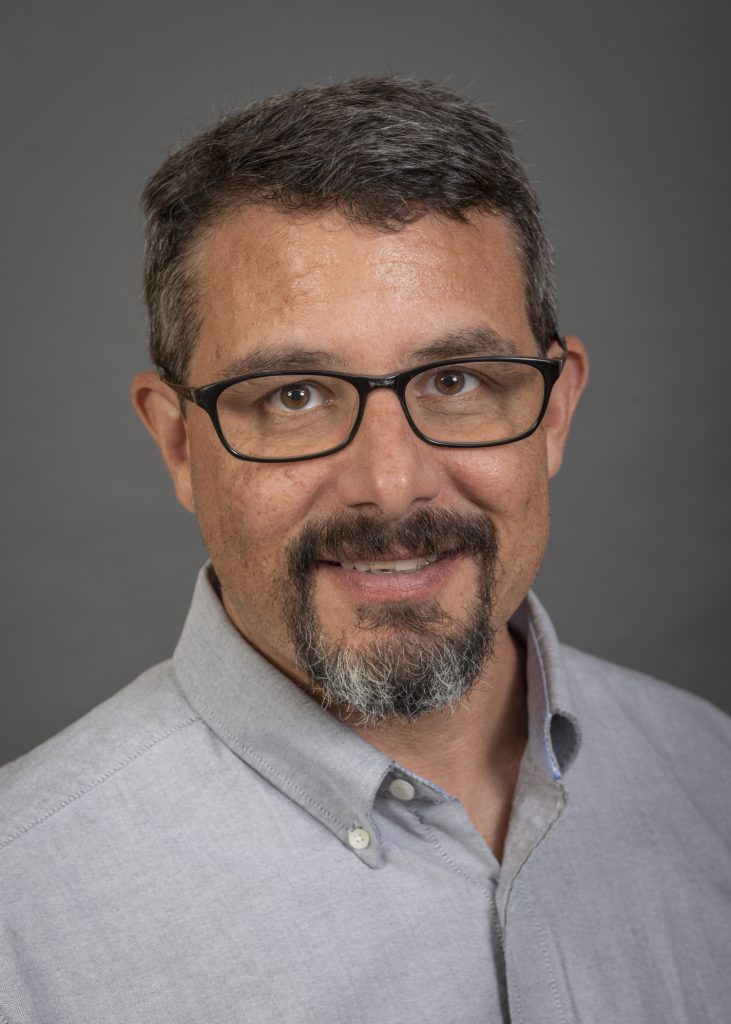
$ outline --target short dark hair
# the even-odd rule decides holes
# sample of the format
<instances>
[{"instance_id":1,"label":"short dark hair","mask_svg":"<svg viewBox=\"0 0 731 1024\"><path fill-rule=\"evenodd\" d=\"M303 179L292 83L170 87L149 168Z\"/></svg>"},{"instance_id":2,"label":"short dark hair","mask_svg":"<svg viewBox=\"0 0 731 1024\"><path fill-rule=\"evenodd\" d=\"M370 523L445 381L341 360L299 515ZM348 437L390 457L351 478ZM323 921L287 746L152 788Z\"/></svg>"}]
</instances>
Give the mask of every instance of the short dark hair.
<instances>
[{"instance_id":1,"label":"short dark hair","mask_svg":"<svg viewBox=\"0 0 731 1024\"><path fill-rule=\"evenodd\" d=\"M228 116L169 156L147 183L142 198L147 224L144 291L149 317L150 348L153 362L179 382L184 381L200 325L195 290L195 275L190 256L200 232L232 208L255 203L266 204L286 212L335 209L353 221L392 231L431 212L464 222L469 211L484 211L504 215L512 226L525 273L527 315L537 343L544 352L557 333L551 252L536 196L505 129L481 107L434 83L388 76L304 88L256 102Z\"/></svg>"}]
</instances>

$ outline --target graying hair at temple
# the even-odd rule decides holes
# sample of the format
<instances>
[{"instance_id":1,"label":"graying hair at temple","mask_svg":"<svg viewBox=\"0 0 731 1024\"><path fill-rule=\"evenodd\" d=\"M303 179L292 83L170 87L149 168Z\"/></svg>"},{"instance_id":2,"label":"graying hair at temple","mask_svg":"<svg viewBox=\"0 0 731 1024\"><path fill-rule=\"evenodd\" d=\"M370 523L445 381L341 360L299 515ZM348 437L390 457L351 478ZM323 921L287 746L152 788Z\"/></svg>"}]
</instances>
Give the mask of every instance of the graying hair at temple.
<instances>
[{"instance_id":1,"label":"graying hair at temple","mask_svg":"<svg viewBox=\"0 0 731 1024\"><path fill-rule=\"evenodd\" d=\"M430 213L463 222L470 211L484 211L504 215L512 226L525 273L527 314L538 345L544 352L558 331L550 247L536 196L505 129L481 107L434 83L385 77L304 88L256 102L230 115L171 154L148 182L141 197L147 222L144 292L148 310L150 348L153 362L180 383L184 381L199 327L195 289L195 244L202 231L232 209L258 202L286 212L337 210L353 222L393 231Z\"/></svg>"}]
</instances>

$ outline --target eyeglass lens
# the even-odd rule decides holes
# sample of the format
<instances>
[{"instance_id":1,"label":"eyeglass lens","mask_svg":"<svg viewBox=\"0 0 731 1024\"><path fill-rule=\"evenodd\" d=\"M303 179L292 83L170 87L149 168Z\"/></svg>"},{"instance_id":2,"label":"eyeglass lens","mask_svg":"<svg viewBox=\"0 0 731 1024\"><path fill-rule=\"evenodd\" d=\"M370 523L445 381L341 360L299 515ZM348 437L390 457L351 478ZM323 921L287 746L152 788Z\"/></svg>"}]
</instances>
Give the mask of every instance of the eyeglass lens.
<instances>
[{"instance_id":1,"label":"eyeglass lens","mask_svg":"<svg viewBox=\"0 0 731 1024\"><path fill-rule=\"evenodd\" d=\"M248 379L229 386L218 396L217 411L221 429L229 446L240 454L260 458L300 458L334 449L346 440L356 420L359 403L358 390L347 381L325 375L286 374ZM542 372L530 364L486 361L437 367L418 374L409 381L404 397L415 427L430 440L455 444L484 444L511 440L530 430L542 410L545 384Z\"/></svg>"}]
</instances>

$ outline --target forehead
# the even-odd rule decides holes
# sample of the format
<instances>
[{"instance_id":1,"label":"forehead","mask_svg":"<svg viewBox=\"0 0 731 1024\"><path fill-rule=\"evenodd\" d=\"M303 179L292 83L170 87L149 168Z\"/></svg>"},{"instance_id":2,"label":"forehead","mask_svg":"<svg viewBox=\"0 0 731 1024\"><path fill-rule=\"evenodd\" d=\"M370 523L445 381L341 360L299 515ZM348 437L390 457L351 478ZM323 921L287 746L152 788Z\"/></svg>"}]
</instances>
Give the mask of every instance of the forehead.
<instances>
[{"instance_id":1,"label":"forehead","mask_svg":"<svg viewBox=\"0 0 731 1024\"><path fill-rule=\"evenodd\" d=\"M408 362L409 352L423 347L435 339L463 331L488 330L520 349L533 342L526 313L524 277L513 232L505 218L488 214L474 215L464 224L431 215L393 231L354 224L336 212L289 215L264 206L252 206L231 213L201 234L193 259L201 328L191 369L214 373L251 353L271 347L332 352L333 362L357 372L390 372Z\"/></svg>"}]
</instances>

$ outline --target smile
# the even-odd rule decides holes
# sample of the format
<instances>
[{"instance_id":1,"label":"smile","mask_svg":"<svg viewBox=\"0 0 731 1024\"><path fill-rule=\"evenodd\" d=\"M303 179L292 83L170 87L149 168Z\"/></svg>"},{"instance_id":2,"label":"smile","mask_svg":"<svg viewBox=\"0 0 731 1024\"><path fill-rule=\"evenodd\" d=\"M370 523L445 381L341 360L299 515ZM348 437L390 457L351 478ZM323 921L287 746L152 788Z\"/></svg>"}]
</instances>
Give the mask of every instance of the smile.
<instances>
[{"instance_id":1,"label":"smile","mask_svg":"<svg viewBox=\"0 0 731 1024\"><path fill-rule=\"evenodd\" d=\"M358 603L389 601L418 601L431 600L443 591L464 559L461 555L431 553L409 558L391 558L345 560L341 561L333 559L321 561L317 567L321 578Z\"/></svg>"},{"instance_id":2,"label":"smile","mask_svg":"<svg viewBox=\"0 0 731 1024\"><path fill-rule=\"evenodd\" d=\"M437 560L437 556L432 557L381 561L362 561L348 562L344 561L337 563L341 568L366 573L411 573L419 571Z\"/></svg>"}]
</instances>

